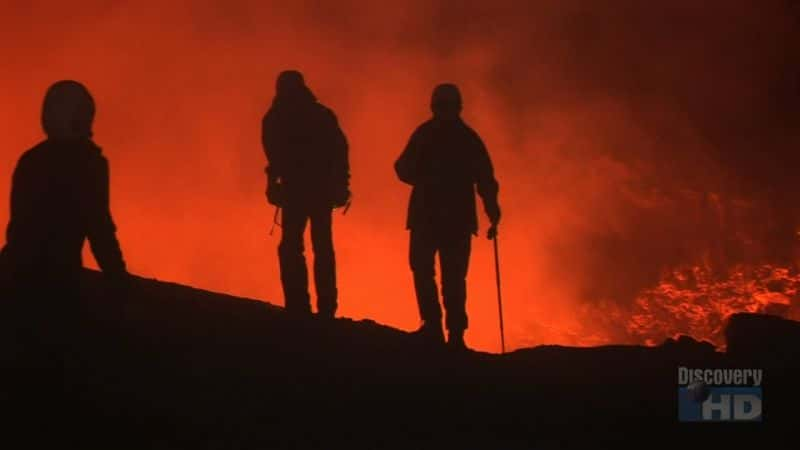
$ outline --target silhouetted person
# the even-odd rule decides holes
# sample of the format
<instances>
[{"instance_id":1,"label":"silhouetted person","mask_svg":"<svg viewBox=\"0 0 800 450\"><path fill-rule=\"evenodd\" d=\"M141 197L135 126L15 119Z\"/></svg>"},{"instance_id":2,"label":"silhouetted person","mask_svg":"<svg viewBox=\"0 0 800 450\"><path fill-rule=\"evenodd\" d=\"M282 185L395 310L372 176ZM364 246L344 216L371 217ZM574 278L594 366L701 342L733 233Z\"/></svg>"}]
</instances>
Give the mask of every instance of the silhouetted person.
<instances>
[{"instance_id":1,"label":"silhouetted person","mask_svg":"<svg viewBox=\"0 0 800 450\"><path fill-rule=\"evenodd\" d=\"M266 170L268 179L267 198L270 203L282 208L282 234L279 250L280 270L286 309L290 313L310 314L311 308L303 238L307 222L311 224L311 238L314 255L314 273L317 296L317 307L319 315L326 318L334 318L337 308L337 291L335 258L332 233L332 208L344 206L350 198L349 177L348 143L334 113L320 103L306 85L302 74L296 71L284 71L277 78L275 99L262 121L262 142L268 165Z\"/></svg>"},{"instance_id":2,"label":"silhouetted person","mask_svg":"<svg viewBox=\"0 0 800 450\"><path fill-rule=\"evenodd\" d=\"M460 349L464 347L463 335L468 326L466 310L466 283L472 236L478 232L475 196L476 187L491 223L489 239L495 235L500 216L500 210L497 199L498 187L489 155L479 135L460 118L462 100L458 88L452 84L441 84L434 89L431 102L433 117L417 128L394 167L400 180L413 186L408 212L407 227L410 231L410 258L419 310L423 324L418 333L437 342L443 342L442 315L435 278L435 257L438 252L441 272L442 292L448 332L448 344Z\"/></svg>"},{"instance_id":3,"label":"silhouetted person","mask_svg":"<svg viewBox=\"0 0 800 450\"><path fill-rule=\"evenodd\" d=\"M48 138L23 154L13 173L10 219L7 229L5 246L0 254L2 325L3 373L10 376L10 384L3 384L18 396L9 403L31 408L43 426L61 423L68 417L40 418L41 414L57 411L58 399L50 397L63 395L65 363L77 344L80 277L82 266L81 250L87 237L100 268L115 280L124 279L127 273L109 207L109 165L92 139L92 126L95 113L94 101L85 87L75 81L61 81L48 88L40 120Z\"/></svg>"}]
</instances>

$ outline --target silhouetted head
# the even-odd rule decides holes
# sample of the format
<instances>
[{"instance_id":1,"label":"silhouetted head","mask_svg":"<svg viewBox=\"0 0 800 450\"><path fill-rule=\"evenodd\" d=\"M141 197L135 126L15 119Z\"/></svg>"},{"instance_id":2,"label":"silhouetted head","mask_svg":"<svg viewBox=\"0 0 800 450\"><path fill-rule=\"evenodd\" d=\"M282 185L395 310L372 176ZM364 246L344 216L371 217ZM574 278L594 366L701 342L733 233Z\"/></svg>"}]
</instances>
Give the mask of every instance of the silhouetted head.
<instances>
[{"instance_id":1,"label":"silhouetted head","mask_svg":"<svg viewBox=\"0 0 800 450\"><path fill-rule=\"evenodd\" d=\"M462 108L462 101L460 92L457 86L451 83L439 84L434 90L431 99L431 109L435 117L448 118L454 118L460 115Z\"/></svg>"},{"instance_id":2,"label":"silhouetted head","mask_svg":"<svg viewBox=\"0 0 800 450\"><path fill-rule=\"evenodd\" d=\"M280 73L277 79L276 86L276 92L275 101L316 101L315 97L306 84L302 73L296 70L287 70Z\"/></svg>"},{"instance_id":3,"label":"silhouetted head","mask_svg":"<svg viewBox=\"0 0 800 450\"><path fill-rule=\"evenodd\" d=\"M54 83L47 91L44 101L41 120L44 131L50 139L60 140L81 139L90 139L93 134L92 129L95 113L95 102L87 88L78 82L70 80L65 80Z\"/></svg>"}]
</instances>

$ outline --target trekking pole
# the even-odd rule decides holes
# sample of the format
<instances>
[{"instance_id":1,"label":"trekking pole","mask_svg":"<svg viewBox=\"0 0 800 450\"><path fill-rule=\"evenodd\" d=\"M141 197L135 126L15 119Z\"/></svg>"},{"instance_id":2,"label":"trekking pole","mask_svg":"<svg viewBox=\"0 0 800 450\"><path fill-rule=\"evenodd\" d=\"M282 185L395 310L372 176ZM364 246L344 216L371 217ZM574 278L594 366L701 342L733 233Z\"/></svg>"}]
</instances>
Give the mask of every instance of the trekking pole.
<instances>
[{"instance_id":1,"label":"trekking pole","mask_svg":"<svg viewBox=\"0 0 800 450\"><path fill-rule=\"evenodd\" d=\"M272 236L276 225L280 225L278 221L279 211L280 213L281 208L278 206L276 206L275 213L274 212L273 222L268 235Z\"/></svg>"},{"instance_id":2,"label":"trekking pole","mask_svg":"<svg viewBox=\"0 0 800 450\"><path fill-rule=\"evenodd\" d=\"M496 281L498 302L501 345L501 350L504 355L505 352L504 327L503 317L502 300L501 292L500 269L499 261L498 240L496 233L493 238L493 242L495 262Z\"/></svg>"}]
</instances>

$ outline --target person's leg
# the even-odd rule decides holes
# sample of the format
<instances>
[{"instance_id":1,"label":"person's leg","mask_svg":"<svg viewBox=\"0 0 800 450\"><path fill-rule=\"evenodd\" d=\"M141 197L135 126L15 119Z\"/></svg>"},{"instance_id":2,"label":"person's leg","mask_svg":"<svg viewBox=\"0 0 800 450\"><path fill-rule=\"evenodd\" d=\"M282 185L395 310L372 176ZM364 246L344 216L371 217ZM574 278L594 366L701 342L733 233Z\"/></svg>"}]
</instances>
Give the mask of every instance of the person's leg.
<instances>
[{"instance_id":1,"label":"person's leg","mask_svg":"<svg viewBox=\"0 0 800 450\"><path fill-rule=\"evenodd\" d=\"M307 219L307 214L302 208L288 206L282 209L282 235L279 250L280 275L284 294L286 312L306 314L310 312L310 297L308 291L308 276L304 251L304 235Z\"/></svg>"},{"instance_id":2,"label":"person's leg","mask_svg":"<svg viewBox=\"0 0 800 450\"><path fill-rule=\"evenodd\" d=\"M414 283L420 316L423 322L423 330L431 331L437 339L442 335L441 326L441 311L435 279L435 256L437 249L435 243L430 234L417 230L410 230L410 247L409 256L410 264L413 274Z\"/></svg>"},{"instance_id":3,"label":"person's leg","mask_svg":"<svg viewBox=\"0 0 800 450\"><path fill-rule=\"evenodd\" d=\"M332 209L328 207L323 207L314 211L311 216L311 237L314 256L314 273L316 288L318 313L323 317L334 318L337 308L337 299L338 295L337 288L335 255L333 243L332 228Z\"/></svg>"},{"instance_id":4,"label":"person's leg","mask_svg":"<svg viewBox=\"0 0 800 450\"><path fill-rule=\"evenodd\" d=\"M440 251L440 262L442 274L442 287L446 317L446 324L449 334L449 340L455 345L463 345L463 334L469 325L466 310L466 280L471 249L471 234L444 237Z\"/></svg>"}]
</instances>

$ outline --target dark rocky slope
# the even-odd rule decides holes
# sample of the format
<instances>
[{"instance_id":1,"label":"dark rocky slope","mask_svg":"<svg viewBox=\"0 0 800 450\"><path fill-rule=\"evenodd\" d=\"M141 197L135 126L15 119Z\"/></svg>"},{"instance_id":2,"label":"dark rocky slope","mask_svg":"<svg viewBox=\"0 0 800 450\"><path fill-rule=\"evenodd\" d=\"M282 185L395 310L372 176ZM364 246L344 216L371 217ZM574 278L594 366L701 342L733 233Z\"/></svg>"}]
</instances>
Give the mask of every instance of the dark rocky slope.
<instances>
[{"instance_id":1,"label":"dark rocky slope","mask_svg":"<svg viewBox=\"0 0 800 450\"><path fill-rule=\"evenodd\" d=\"M86 272L84 341L71 376L82 388L81 401L92 413L90 435L110 448L284 448L633 448L666 448L670 445L694 446L708 444L770 447L784 443L786 426L794 422L800 324L768 316L738 315L730 320L727 353L688 338L670 340L657 347L607 346L588 348L542 346L500 355L472 352L458 354L425 346L407 333L371 322L342 319L331 322L291 318L280 307L138 277L124 296L116 295L95 272ZM764 423L688 424L677 422L677 367L765 367Z\"/></svg>"}]
</instances>

